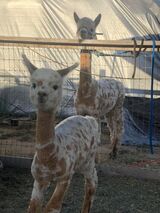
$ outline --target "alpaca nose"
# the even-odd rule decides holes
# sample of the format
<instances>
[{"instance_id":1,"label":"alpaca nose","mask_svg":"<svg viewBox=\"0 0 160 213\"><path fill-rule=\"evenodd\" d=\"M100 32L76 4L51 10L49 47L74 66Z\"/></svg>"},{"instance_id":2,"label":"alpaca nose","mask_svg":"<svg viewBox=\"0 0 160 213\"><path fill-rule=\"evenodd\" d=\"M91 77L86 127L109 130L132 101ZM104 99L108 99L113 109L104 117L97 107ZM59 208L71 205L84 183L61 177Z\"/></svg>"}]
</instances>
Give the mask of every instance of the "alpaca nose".
<instances>
[{"instance_id":1,"label":"alpaca nose","mask_svg":"<svg viewBox=\"0 0 160 213\"><path fill-rule=\"evenodd\" d=\"M86 39L88 36L88 30L84 28L79 31L81 32L79 32L82 39Z\"/></svg>"},{"instance_id":2,"label":"alpaca nose","mask_svg":"<svg viewBox=\"0 0 160 213\"><path fill-rule=\"evenodd\" d=\"M41 91L39 91L38 94L38 102L42 104L43 102L44 104L47 99L47 94L45 92Z\"/></svg>"},{"instance_id":3,"label":"alpaca nose","mask_svg":"<svg viewBox=\"0 0 160 213\"><path fill-rule=\"evenodd\" d=\"M38 96L42 98L48 95L44 92L43 91L39 91L38 94Z\"/></svg>"},{"instance_id":4,"label":"alpaca nose","mask_svg":"<svg viewBox=\"0 0 160 213\"><path fill-rule=\"evenodd\" d=\"M88 30L84 28L80 30L80 33L83 34L87 34L88 32Z\"/></svg>"}]
</instances>

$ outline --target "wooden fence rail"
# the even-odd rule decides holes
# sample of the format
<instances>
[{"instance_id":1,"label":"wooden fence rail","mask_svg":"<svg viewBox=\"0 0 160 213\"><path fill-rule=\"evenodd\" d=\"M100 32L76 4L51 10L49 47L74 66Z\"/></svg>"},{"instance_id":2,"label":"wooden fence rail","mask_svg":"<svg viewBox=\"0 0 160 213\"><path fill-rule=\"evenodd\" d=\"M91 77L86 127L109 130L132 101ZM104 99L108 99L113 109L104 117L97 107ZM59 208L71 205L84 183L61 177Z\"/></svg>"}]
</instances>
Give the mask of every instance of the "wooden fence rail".
<instances>
[{"instance_id":1,"label":"wooden fence rail","mask_svg":"<svg viewBox=\"0 0 160 213\"><path fill-rule=\"evenodd\" d=\"M22 37L10 37L0 36L0 46L4 46L12 44L15 46L31 47L35 47L58 48L67 49L65 48L74 49L101 50L110 50L115 51L119 50L128 51L139 51L140 49L143 51L151 51L152 49L153 42L150 40L145 41L137 40L138 41L132 40L84 40L66 39L62 39L42 38ZM156 51L159 51L160 45L160 41L155 41L156 45L155 47Z\"/></svg>"}]
</instances>

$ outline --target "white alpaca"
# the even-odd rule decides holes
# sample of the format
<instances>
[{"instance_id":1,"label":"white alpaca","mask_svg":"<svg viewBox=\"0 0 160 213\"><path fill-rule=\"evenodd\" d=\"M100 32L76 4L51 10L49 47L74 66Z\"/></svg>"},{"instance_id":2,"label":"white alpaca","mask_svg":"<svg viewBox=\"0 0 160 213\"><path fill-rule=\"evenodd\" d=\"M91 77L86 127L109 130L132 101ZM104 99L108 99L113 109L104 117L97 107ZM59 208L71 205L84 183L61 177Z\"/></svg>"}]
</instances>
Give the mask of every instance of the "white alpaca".
<instances>
[{"instance_id":1,"label":"white alpaca","mask_svg":"<svg viewBox=\"0 0 160 213\"><path fill-rule=\"evenodd\" d=\"M110 132L111 147L110 148L110 157L112 158L116 157L117 149L117 145L121 139L121 136L123 132L123 106L125 95L125 91L124 87L122 83L113 79L103 80L97 81L92 79L91 72L91 64L89 72L86 73L86 67L81 67L80 79L78 91L75 100L75 105L77 114L84 115L89 115L93 116L97 119L99 123L99 127L100 127L102 119L106 121ZM96 39L96 28L99 23L101 18L101 14L98 15L94 21L89 18L85 17L80 19L76 13L74 13L74 18L77 25L77 34L78 38L85 39ZM87 53L90 54L90 58L92 53Z\"/></svg>"},{"instance_id":2,"label":"white alpaca","mask_svg":"<svg viewBox=\"0 0 160 213\"><path fill-rule=\"evenodd\" d=\"M74 11L74 19L76 23L77 27L77 37L80 39L94 39L98 38L96 36L97 32L96 34L96 29L101 19L101 14L100 14L96 17L94 21L91 19L87 17L84 17L80 19L76 13Z\"/></svg>"},{"instance_id":3,"label":"white alpaca","mask_svg":"<svg viewBox=\"0 0 160 213\"><path fill-rule=\"evenodd\" d=\"M97 121L93 117L73 116L64 120L55 127L55 114L61 100L62 92L62 85L63 77L70 71L77 67L77 64L65 69L56 71L44 68L38 69L29 61L25 55L23 55L23 60L31 75L31 100L38 110L37 114L36 133L36 151L32 165L31 170L34 180L34 184L31 199L28 210L28 213L59 213L61 210L63 198L72 178L73 174L77 171L84 175L86 181L85 188L85 196L82 211L82 213L89 213L93 200L97 184L97 175L95 167L95 157L97 148L97 144L99 140L98 127ZM56 188L51 198L43 210L42 204L45 189L46 189L52 180L58 181L57 182Z\"/></svg>"}]
</instances>

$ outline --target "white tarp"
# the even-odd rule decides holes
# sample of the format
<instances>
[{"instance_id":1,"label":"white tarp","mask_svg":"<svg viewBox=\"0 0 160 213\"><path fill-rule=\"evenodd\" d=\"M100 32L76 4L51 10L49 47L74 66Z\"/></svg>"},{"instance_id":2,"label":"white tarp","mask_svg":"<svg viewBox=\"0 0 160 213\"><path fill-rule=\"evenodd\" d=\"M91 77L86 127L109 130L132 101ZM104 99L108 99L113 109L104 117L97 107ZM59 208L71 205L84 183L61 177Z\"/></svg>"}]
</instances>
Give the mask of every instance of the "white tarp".
<instances>
[{"instance_id":1,"label":"white tarp","mask_svg":"<svg viewBox=\"0 0 160 213\"><path fill-rule=\"evenodd\" d=\"M98 39L121 39L136 36L146 36L150 34L159 34L160 32L159 24L160 18L160 0L100 0L83 0L79 1L71 0L0 0L0 34L7 36L25 36L49 38L74 38L76 29L73 18L73 12L76 11L80 17L85 16L95 18L98 13L102 13L102 19L98 30L104 34Z\"/></svg>"},{"instance_id":2,"label":"white tarp","mask_svg":"<svg viewBox=\"0 0 160 213\"><path fill-rule=\"evenodd\" d=\"M100 12L102 14L102 18L97 30L99 32L103 33L103 35L99 35L97 39L126 39L135 37L149 39L155 38L159 40L160 28L160 10L159 8L160 4L159 0L100 0L83 0L79 1L71 0L0 0L0 36L16 36L31 37L54 38L76 38L76 26L73 17L73 12L76 11L80 17L87 16L94 19ZM134 67L134 59L130 60L123 58L118 59L114 57L109 58L105 57L100 59L96 57L95 62L104 65L98 67L94 72L99 73L101 69L105 69L105 74L108 76L126 78L132 78ZM146 79L150 79L151 67L151 53L147 57L146 54L138 58L137 63L137 68L135 78L141 78L145 80L141 81L141 85L135 81L134 86L138 89L145 90L150 88L150 81L147 82ZM68 56L64 50L64 53L59 54L54 59L59 62L65 64L70 63L78 58L77 54ZM159 70L160 66L159 65L160 57L156 54L155 67L155 90L159 87L160 74ZM127 88L133 88L133 83L129 80L123 79L123 82ZM18 71L20 65L14 59L14 68L19 76L23 74ZM4 72L4 66L2 61L0 61L0 75ZM50 51L44 53L50 58L55 57ZM10 66L7 72L15 76L11 67L11 59L10 62ZM4 57L2 48L0 52L0 59ZM100 60L105 62L99 62Z\"/></svg>"}]
</instances>

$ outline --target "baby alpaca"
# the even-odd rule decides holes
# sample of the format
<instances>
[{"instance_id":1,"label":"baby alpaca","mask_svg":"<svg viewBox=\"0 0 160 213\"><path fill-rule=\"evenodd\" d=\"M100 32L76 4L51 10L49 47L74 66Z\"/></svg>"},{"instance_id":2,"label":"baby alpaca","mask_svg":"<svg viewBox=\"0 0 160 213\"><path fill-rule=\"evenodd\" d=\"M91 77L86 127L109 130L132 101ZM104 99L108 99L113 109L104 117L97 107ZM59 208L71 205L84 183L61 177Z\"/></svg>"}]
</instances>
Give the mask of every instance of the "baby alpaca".
<instances>
[{"instance_id":1,"label":"baby alpaca","mask_svg":"<svg viewBox=\"0 0 160 213\"><path fill-rule=\"evenodd\" d=\"M61 100L62 94L62 87L63 77L78 66L77 64L65 69L56 71L44 68L39 69L34 66L24 54L23 57L23 61L31 75L31 89L30 93L32 102L37 108L36 137L36 151L31 168L31 172L34 179L33 191L28 209L28 213L60 213L64 196L65 193L69 185L73 175L77 171L85 176L85 196L81 213L89 213L90 211L97 185L97 173L95 167L95 157L97 148L97 144L99 140L98 127L97 121L92 117L88 116L84 117L79 115L70 117L61 122L55 128L55 114ZM43 201L44 193L52 180L57 182L55 190L47 205L43 208Z\"/></svg>"},{"instance_id":2,"label":"baby alpaca","mask_svg":"<svg viewBox=\"0 0 160 213\"><path fill-rule=\"evenodd\" d=\"M80 78L78 91L75 100L75 105L77 114L94 116L99 123L99 128L100 130L102 118L107 123L110 133L111 146L110 149L110 158L115 158L117 153L117 145L121 139L123 131L123 106L125 95L125 91L124 87L122 83L113 79L105 79L98 81L92 79L91 68L91 63L89 68L86 73L86 67L81 65L80 71ZM80 19L76 13L74 14L74 19L76 23L77 27L77 34L78 38L85 39L96 39L96 28L99 23L101 18L101 14L98 15L94 21L89 18L85 17ZM86 57L91 57L91 53L87 52L88 56Z\"/></svg>"}]
</instances>

